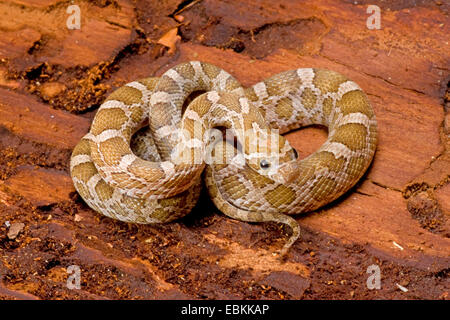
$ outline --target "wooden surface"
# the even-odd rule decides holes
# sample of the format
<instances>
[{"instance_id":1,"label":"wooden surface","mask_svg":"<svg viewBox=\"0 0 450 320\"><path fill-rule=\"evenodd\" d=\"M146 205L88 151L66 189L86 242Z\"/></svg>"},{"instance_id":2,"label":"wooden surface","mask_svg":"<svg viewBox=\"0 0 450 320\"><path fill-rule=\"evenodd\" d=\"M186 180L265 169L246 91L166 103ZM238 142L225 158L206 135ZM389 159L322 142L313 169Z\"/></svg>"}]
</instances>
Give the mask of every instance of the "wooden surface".
<instances>
[{"instance_id":1,"label":"wooden surface","mask_svg":"<svg viewBox=\"0 0 450 320\"><path fill-rule=\"evenodd\" d=\"M207 299L449 299L450 241L450 180L449 5L447 1L333 1L190 1L78 1L81 11L81 30L67 30L66 2L56 0L10 1L0 2L0 116L0 298L7 299L177 299L184 298ZM341 72L359 84L367 94L375 110L379 126L379 146L372 166L357 186L339 200L316 212L296 217L302 228L302 237L292 248L286 262L282 263L271 254L281 247L289 231L272 224L251 224L232 220L222 215L204 194L189 217L167 225L147 226L127 224L104 217L88 208L74 190L69 174L69 157L74 146L87 131L98 106L112 90L132 80L162 73L170 67L188 60L199 60L212 63L226 70L247 86L282 71L303 67L321 67ZM302 158L313 152L326 139L326 131L316 128L307 128L287 135ZM381 7L381 30L370 30L366 27L367 7L370 3ZM377 264L381 271L381 289L369 290L366 285L368 265ZM71 264L81 267L81 289L67 289L67 269Z\"/></svg>"}]
</instances>

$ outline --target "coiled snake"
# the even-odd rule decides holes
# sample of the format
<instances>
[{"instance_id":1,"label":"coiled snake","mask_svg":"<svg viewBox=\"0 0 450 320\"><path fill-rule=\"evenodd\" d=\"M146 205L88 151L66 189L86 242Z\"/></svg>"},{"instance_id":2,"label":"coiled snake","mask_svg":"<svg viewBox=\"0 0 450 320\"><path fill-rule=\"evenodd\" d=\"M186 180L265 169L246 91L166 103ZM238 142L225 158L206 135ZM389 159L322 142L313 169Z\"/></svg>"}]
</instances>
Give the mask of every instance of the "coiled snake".
<instances>
[{"instance_id":1,"label":"coiled snake","mask_svg":"<svg viewBox=\"0 0 450 320\"><path fill-rule=\"evenodd\" d=\"M299 225L290 215L314 210L334 200L351 188L361 177L369 166L375 152L377 139L377 125L374 113L366 96L356 83L350 81L340 74L329 70L305 68L280 73L249 88L243 88L238 81L225 71L213 65L195 61L177 65L158 78L147 78L129 83L113 92L100 107L89 131L75 148L71 158L70 171L76 190L90 207L106 216L128 222L141 223L164 223L186 215L195 205L202 187L202 171L212 200L223 213L235 219L253 222L272 221L289 225L293 232L281 251L284 255L300 234ZM325 125L328 129L328 139L317 151L304 159L298 159L295 151L281 134L312 124ZM205 92L197 97L182 110L187 98L196 92ZM227 132L232 132L234 138L230 139Z\"/></svg>"}]
</instances>

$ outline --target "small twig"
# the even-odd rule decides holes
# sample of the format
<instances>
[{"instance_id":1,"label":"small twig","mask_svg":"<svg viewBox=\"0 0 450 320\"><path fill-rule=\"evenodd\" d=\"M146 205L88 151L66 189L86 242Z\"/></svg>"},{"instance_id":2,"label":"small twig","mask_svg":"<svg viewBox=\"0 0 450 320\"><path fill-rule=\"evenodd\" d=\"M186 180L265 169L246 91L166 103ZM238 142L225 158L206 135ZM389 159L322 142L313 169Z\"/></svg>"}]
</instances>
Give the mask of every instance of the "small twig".
<instances>
[{"instance_id":1,"label":"small twig","mask_svg":"<svg viewBox=\"0 0 450 320\"><path fill-rule=\"evenodd\" d=\"M403 250L405 249L394 241L393 242L394 246L395 246L401 250Z\"/></svg>"},{"instance_id":2,"label":"small twig","mask_svg":"<svg viewBox=\"0 0 450 320\"><path fill-rule=\"evenodd\" d=\"M408 289L404 287L397 283L396 282L396 286L403 292L408 292Z\"/></svg>"},{"instance_id":3,"label":"small twig","mask_svg":"<svg viewBox=\"0 0 450 320\"><path fill-rule=\"evenodd\" d=\"M182 8L178 11L172 14L174 15L174 16L179 14L185 10L191 7L197 3L201 1L202 0L195 0L193 1L184 7Z\"/></svg>"}]
</instances>

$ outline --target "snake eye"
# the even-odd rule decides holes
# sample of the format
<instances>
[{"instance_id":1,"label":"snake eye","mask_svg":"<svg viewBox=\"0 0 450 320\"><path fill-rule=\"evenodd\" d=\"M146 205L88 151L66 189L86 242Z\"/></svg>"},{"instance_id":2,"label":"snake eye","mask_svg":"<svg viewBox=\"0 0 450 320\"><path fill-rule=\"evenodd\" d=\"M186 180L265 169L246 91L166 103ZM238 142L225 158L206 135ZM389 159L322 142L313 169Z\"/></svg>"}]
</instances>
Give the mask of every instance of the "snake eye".
<instances>
[{"instance_id":1,"label":"snake eye","mask_svg":"<svg viewBox=\"0 0 450 320\"><path fill-rule=\"evenodd\" d=\"M270 163L266 160L264 159L260 161L260 167L263 169L268 169L270 167Z\"/></svg>"}]
</instances>

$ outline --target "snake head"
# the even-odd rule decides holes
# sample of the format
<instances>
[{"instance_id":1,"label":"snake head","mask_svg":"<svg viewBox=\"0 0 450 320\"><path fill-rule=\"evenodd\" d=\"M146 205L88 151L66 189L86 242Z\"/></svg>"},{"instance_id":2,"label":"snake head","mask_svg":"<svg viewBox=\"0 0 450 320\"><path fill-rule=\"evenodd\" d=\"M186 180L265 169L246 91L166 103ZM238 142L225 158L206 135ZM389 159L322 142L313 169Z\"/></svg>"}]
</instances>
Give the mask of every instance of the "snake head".
<instances>
[{"instance_id":1,"label":"snake head","mask_svg":"<svg viewBox=\"0 0 450 320\"><path fill-rule=\"evenodd\" d=\"M249 166L260 174L266 176L279 183L288 183L294 180L299 174L299 168L297 160L297 153L283 136L279 135L277 131L273 130L274 131L269 131L265 134L258 133L258 136L249 143L254 147L249 149L257 152L251 152L245 155L246 160Z\"/></svg>"},{"instance_id":2,"label":"snake head","mask_svg":"<svg viewBox=\"0 0 450 320\"><path fill-rule=\"evenodd\" d=\"M287 184L293 182L297 177L298 179L300 169L298 160L292 160L290 161L279 166L278 166L277 170L270 174L269 173L269 178L281 184Z\"/></svg>"}]
</instances>

